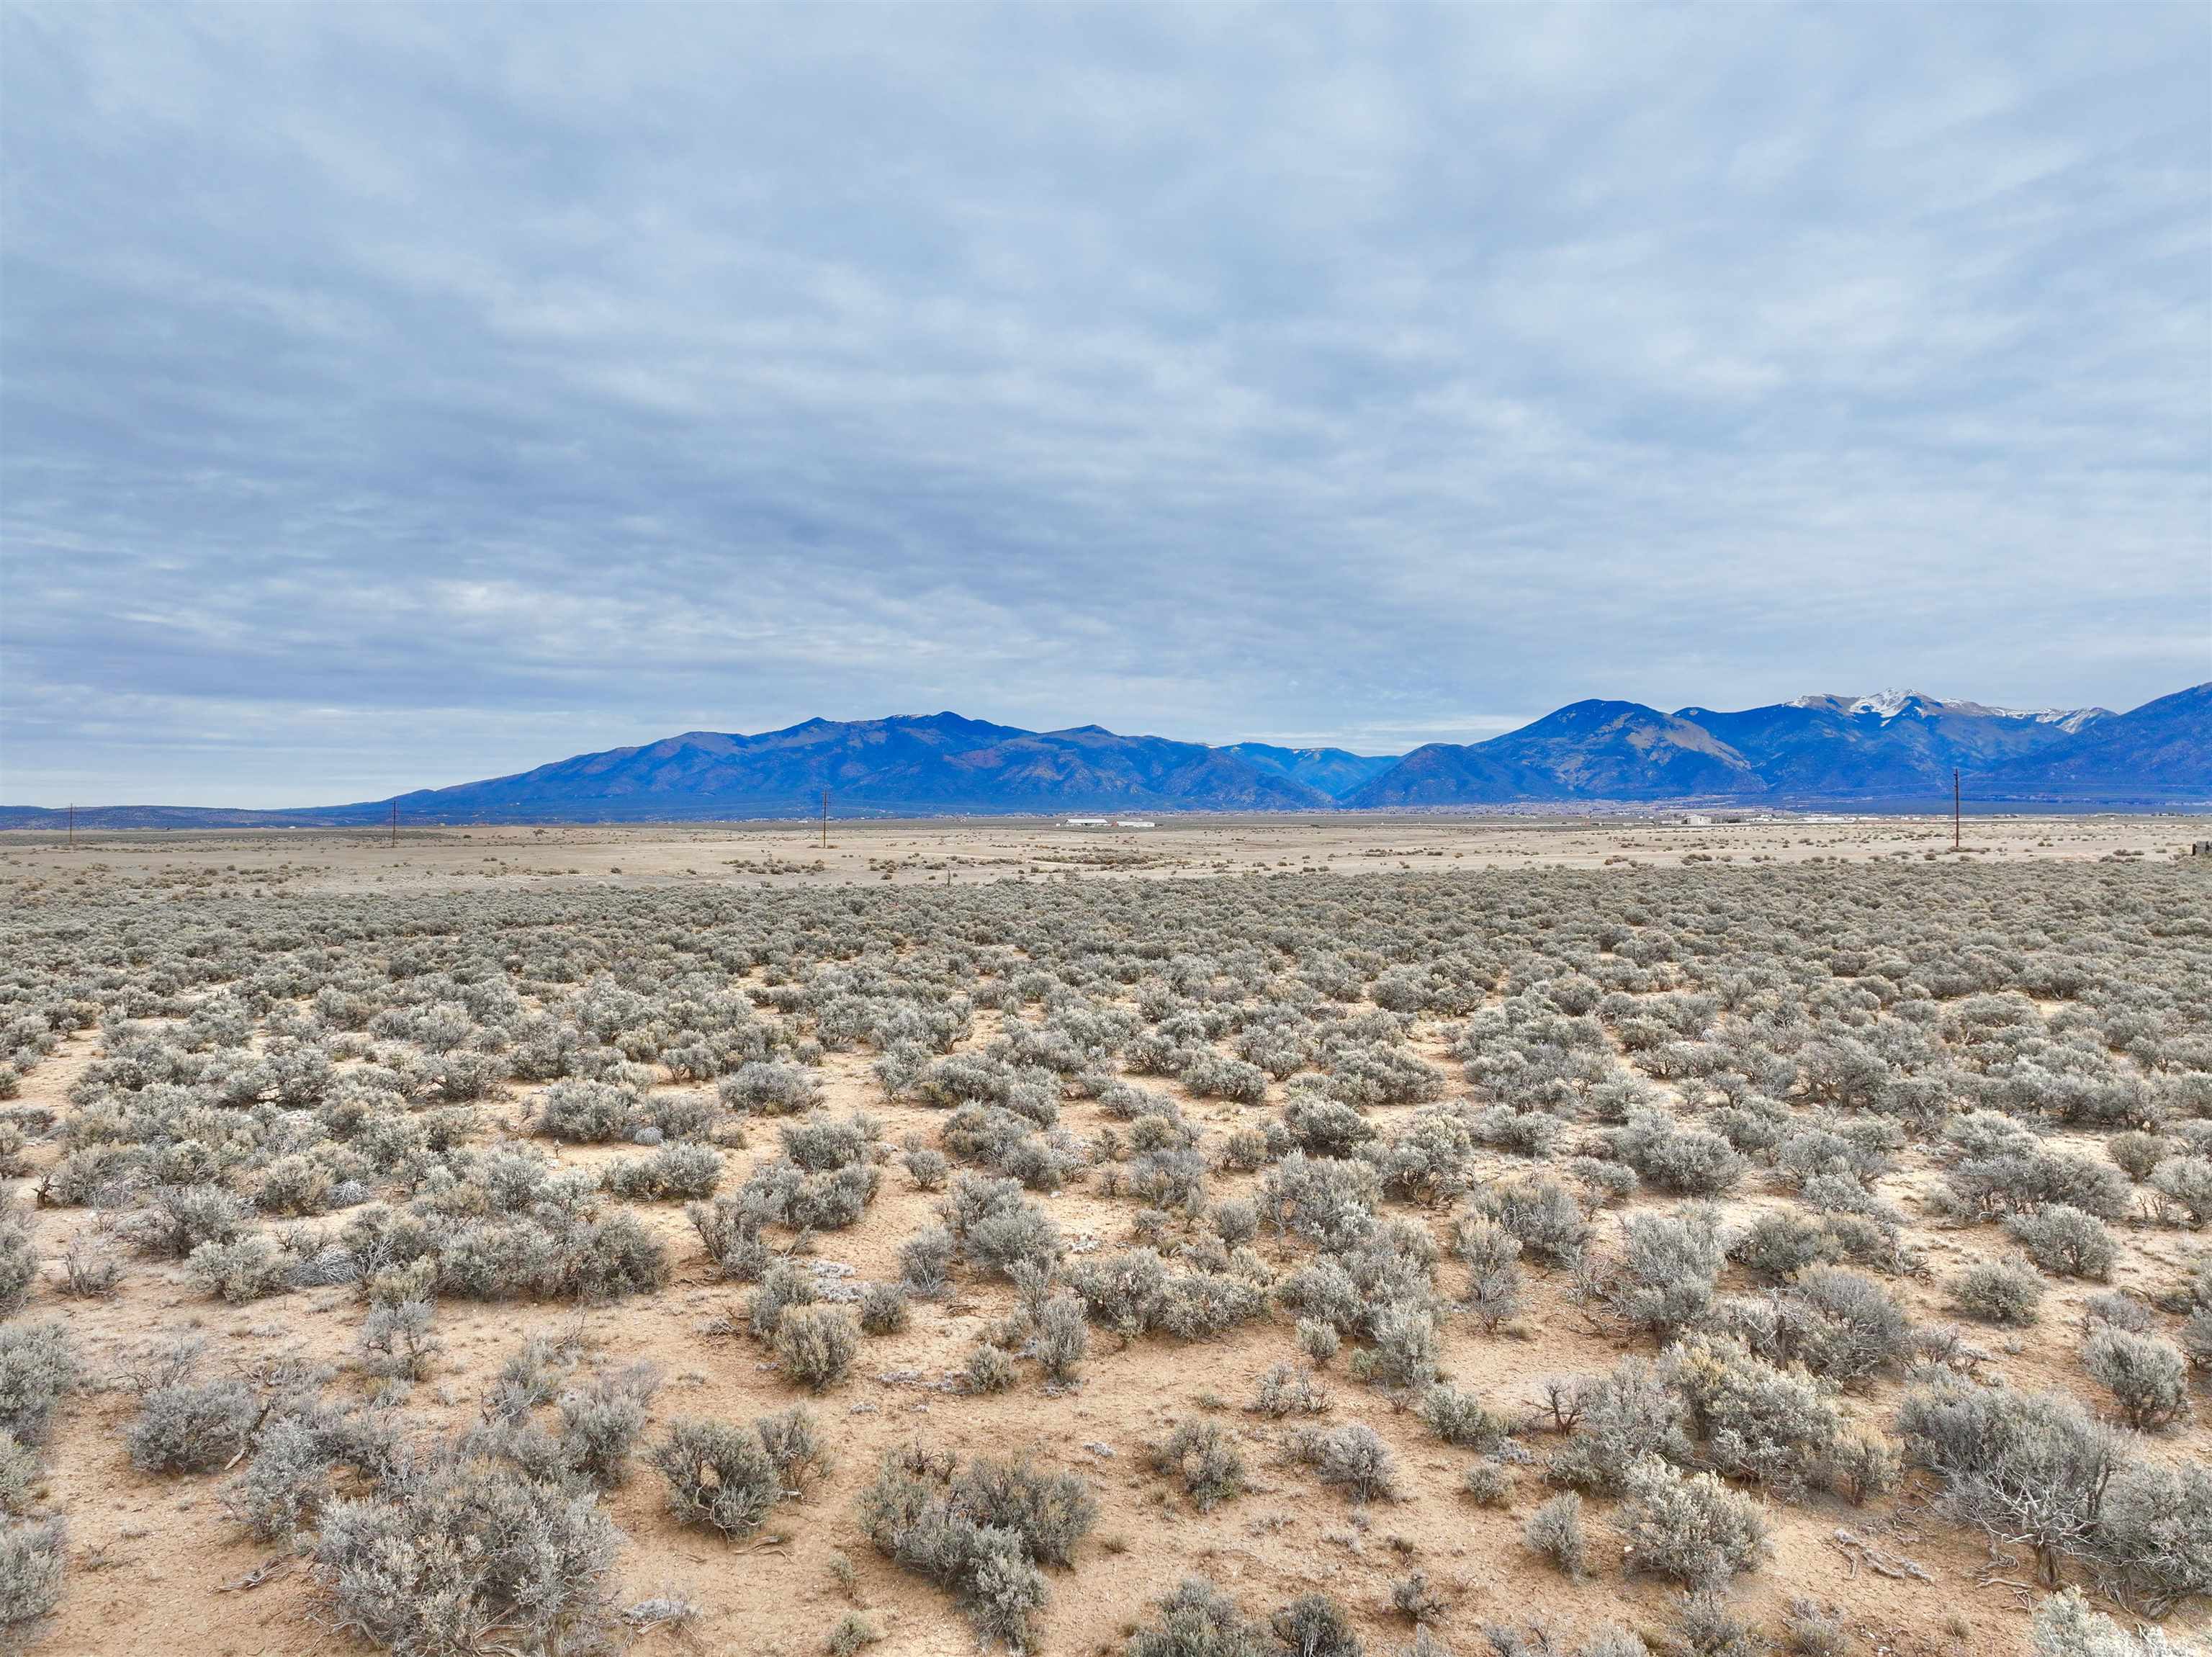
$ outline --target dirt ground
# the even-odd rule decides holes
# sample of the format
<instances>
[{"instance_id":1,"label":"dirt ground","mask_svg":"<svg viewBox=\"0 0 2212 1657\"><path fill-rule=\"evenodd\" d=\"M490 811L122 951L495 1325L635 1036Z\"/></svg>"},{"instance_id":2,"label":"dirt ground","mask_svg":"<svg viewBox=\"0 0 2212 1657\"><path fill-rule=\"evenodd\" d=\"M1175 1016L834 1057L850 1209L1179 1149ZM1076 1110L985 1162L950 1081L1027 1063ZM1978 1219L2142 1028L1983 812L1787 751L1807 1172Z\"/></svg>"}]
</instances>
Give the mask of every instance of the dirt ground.
<instances>
[{"instance_id":1,"label":"dirt ground","mask_svg":"<svg viewBox=\"0 0 2212 1657\"><path fill-rule=\"evenodd\" d=\"M866 1343L862 1372L814 1403L837 1445L838 1465L803 1502L778 1507L761 1538L731 1546L669 1520L659 1477L641 1468L608 1502L624 1533L621 1602L670 1590L697 1600L705 1615L691 1631L642 1633L635 1648L795 1657L817 1653L844 1611L863 1607L884 1634L878 1653L966 1654L975 1637L945 1597L878 1557L857 1532L853 1505L881 1452L916 1437L964 1454L1032 1449L1095 1480L1103 1514L1073 1571L1054 1571L1044 1651L1109 1654L1185 1570L1203 1570L1255 1610L1321 1587L1357 1611L1370 1654L1395 1651L1414 1630L1387 1613L1391 1580L1425 1569L1452 1602L1439 1636L1461 1654L1485 1651L1484 1623L1547 1618L1566 1633L1618 1620L1661 1637L1677 1596L1605 1564L1577 1584L1538 1563L1520 1541L1521 1523L1548 1491L1526 1466L1507 1507L1479 1508L1457 1492L1468 1457L1340 1374L1328 1422L1366 1420L1392 1445L1406 1473L1406 1500L1358 1507L1282 1459L1283 1426L1243 1410L1261 1372L1293 1354L1280 1321L1193 1345L1150 1337L1125 1349L1097 1331L1079 1386L964 1397L951 1384L983 1325L1011 1310L1010 1288L964 1283L951 1301L918 1304L908 1331ZM1190 819L1106 834L1035 823L831 823L829 848L793 825L402 831L398 849L358 832L84 834L73 852L49 835L0 836L13 902L59 902L83 885L310 892L434 887L457 880L792 883L1184 876L1271 868L1527 866L1949 856L1950 824L1907 818L1704 823L1427 819ZM61 1611L36 1648L58 1654L169 1653L239 1657L362 1650L322 1628L303 1565L271 1554L224 1518L215 1478L152 1478L132 1470L120 1432L136 1407L125 1390L96 1390L179 1330L204 1333L217 1366L248 1373L295 1354L341 1368L351 1361L361 1310L349 1288L309 1290L233 1309L197 1293L181 1269L133 1258L113 1300L67 1301L42 1282L24 1316L64 1316L85 1353L96 1387L66 1407L51 1456L50 1500L70 1517L70 1578ZM1923 1489L1857 1509L1823 1493L1773 1506L1775 1559L1737 1587L1737 1604L1774 1631L1788 1599L1806 1595L1844 1608L1859 1652L1923 1657L2024 1649L2027 1572L1923 1512ZM755 1342L715 1331L744 1291L718 1282L675 1203L640 1207L679 1264L665 1291L603 1308L441 1302L444 1356L407 1407L448 1431L467 1426L494 1372L528 1335L580 1330L592 1365L653 1362L666 1375L652 1414L747 1421L795 1401ZM1500 1410L1527 1404L1544 1375L1601 1372L1647 1344L1601 1332L1567 1300L1565 1272L1533 1270L1528 1311L1499 1337L1455 1318L1444 1329L1444 1372ZM2181 819L1969 819L1963 857L2024 861L2185 853L2194 825ZM1143 1441L1200 1414L1239 1435L1257 1488L1203 1514L1141 1465ZM1990 1373L2020 1386L2081 1391L2078 1305L2096 1285L2055 1281L2036 1327L1973 1332ZM896 1244L933 1221L934 1199L894 1167L862 1224L822 1238L817 1260L865 1279L895 1279ZM1896 1285L1919 1323L1950 1320L1939 1283L1978 1249L1921 1214L1935 1165L1916 1148L1883 1183L1933 1270ZM893 1142L939 1127L943 1112L885 1099L860 1052L824 1058L831 1110L867 1109ZM1126 1241L1129 1209L1073 1185L1047 1201L1079 1252ZM2154 1288L2176 1280L2191 1251L2173 1232L2132 1231L2112 1287ZM60 1108L100 1039L80 1032L25 1080L22 1100ZM1279 1108L1200 1100L1158 1079L1206 1130L1207 1143ZM1875 1575L1835 1544L1846 1529L1916 1562L1926 1581ZM2196 1424L2149 1443L2150 1454L2204 1459L2212 1447L2203 1410ZM1844 1401L1853 1420L1888 1421L1902 1389L1892 1380ZM93 1214L45 1211L35 1234L50 1259ZM531 1087L483 1106L489 1128L521 1130ZM776 1152L772 1126L732 1155L729 1185ZM1092 1100L1070 1100L1065 1125L1088 1136L1105 1123ZM590 1164L628 1148L561 1148L562 1164ZM1738 1216L1773 1203L1753 1187L1727 1205ZM1243 1196L1258 1176L1223 1173L1216 1193ZM984 1012L965 1048L988 1045L1000 1015ZM2173 1630L2206 1625L2201 1605L2176 1614ZM1424 1057L1457 1075L1442 1043L1425 1041ZM1298 1252L1264 1238L1260 1249L1287 1264Z\"/></svg>"},{"instance_id":2,"label":"dirt ground","mask_svg":"<svg viewBox=\"0 0 2212 1657\"><path fill-rule=\"evenodd\" d=\"M1537 868L1946 857L2003 862L2180 855L2212 832L2212 819L2179 816L2072 815L1966 817L1955 854L1948 817L1732 814L1600 817L1360 815L1158 817L1151 829L1071 829L1063 819L830 820L825 838L817 825L784 823L401 828L394 835L358 830L107 831L67 837L44 831L0 831L0 875L19 897L35 893L32 881L294 892L413 889L469 880L530 884L583 879L640 885L702 880L775 886L868 882L946 884L1079 878L1194 878L1270 870Z\"/></svg>"}]
</instances>

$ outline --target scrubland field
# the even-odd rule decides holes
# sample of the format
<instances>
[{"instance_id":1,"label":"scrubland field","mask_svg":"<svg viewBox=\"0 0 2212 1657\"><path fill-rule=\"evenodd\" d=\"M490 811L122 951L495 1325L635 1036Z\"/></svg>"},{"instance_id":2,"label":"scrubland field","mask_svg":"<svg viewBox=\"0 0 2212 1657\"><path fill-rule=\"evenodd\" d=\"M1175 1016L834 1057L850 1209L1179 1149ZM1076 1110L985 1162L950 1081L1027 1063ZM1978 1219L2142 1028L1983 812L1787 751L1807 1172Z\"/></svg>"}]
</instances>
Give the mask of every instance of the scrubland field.
<instances>
[{"instance_id":1,"label":"scrubland field","mask_svg":"<svg viewBox=\"0 0 2212 1657\"><path fill-rule=\"evenodd\" d=\"M966 1653L983 1645L1155 1657L2043 1653L2118 1657L2203 1630L2212 1587L2212 866L2173 819L1969 819L1964 854L1933 820L1673 823L1443 819L1181 822L1105 835L1010 823L741 826L308 833L5 838L0 1231L0 1612L15 1642L58 1653Z\"/></svg>"}]
</instances>

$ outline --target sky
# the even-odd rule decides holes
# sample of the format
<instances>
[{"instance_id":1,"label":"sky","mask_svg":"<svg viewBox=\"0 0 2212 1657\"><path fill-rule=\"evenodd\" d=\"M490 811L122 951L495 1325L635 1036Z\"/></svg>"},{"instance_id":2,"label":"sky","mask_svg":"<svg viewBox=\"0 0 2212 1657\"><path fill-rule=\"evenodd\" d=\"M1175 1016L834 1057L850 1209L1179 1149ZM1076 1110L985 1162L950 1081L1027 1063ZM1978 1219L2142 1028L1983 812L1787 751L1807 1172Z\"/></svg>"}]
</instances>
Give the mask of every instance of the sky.
<instances>
[{"instance_id":1,"label":"sky","mask_svg":"<svg viewBox=\"0 0 2212 1657\"><path fill-rule=\"evenodd\" d=\"M1327 742L1376 753L1494 734L1584 696L1725 708L1898 685L2002 704L2128 707L2212 676L2212 8L2100 5L1340 8L0 6L0 801L277 806L370 799L678 733L942 710L1042 729L1088 722L1194 740Z\"/></svg>"}]
</instances>

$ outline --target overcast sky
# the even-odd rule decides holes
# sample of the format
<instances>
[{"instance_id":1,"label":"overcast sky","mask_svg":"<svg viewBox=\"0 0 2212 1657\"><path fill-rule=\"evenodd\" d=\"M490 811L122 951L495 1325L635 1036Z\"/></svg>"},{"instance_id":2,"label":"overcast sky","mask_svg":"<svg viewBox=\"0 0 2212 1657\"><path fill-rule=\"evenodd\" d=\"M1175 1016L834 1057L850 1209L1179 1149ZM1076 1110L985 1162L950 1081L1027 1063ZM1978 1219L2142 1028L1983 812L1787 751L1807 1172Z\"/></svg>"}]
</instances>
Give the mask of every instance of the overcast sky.
<instances>
[{"instance_id":1,"label":"overcast sky","mask_svg":"<svg viewBox=\"0 0 2212 1657\"><path fill-rule=\"evenodd\" d=\"M946 709L1011 723L1343 744L1374 752L1489 735L1587 695L1728 707L1895 685L2008 704L2129 706L2212 675L2212 10L2200 5L1259 9L115 7L0 9L0 527L5 549L4 801L278 805L371 798L672 734Z\"/></svg>"}]
</instances>

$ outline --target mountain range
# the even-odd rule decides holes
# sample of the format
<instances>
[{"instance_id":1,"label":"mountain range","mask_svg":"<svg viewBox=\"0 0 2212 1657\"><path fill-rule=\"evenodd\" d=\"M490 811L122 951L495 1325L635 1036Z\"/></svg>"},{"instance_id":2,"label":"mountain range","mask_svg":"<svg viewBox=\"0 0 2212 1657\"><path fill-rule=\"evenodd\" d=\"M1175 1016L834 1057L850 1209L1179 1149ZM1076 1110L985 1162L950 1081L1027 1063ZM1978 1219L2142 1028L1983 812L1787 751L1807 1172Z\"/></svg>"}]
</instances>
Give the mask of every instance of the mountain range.
<instances>
[{"instance_id":1,"label":"mountain range","mask_svg":"<svg viewBox=\"0 0 2212 1657\"><path fill-rule=\"evenodd\" d=\"M354 804L282 811L154 807L77 807L75 820L85 827L307 826L406 821L491 822L702 820L811 816L827 789L836 816L1053 813L1071 811L1323 811L1608 801L1922 807L1948 800L1955 767L1975 802L2141 807L2212 804L2212 681L2118 714L2101 708L2015 710L1895 691L1863 697L1815 695L1733 713L1690 706L1668 713L1629 701L1584 700L1482 743L1426 745L1399 757L1248 742L1217 746L1113 733L1096 725L1042 733L945 714L844 722L818 718L757 735L694 731L644 746L583 754L510 776ZM58 827L62 811L0 806L0 827Z\"/></svg>"}]
</instances>

